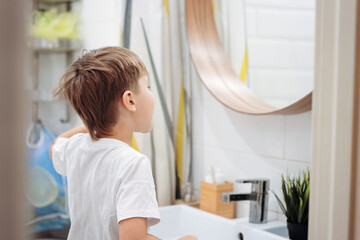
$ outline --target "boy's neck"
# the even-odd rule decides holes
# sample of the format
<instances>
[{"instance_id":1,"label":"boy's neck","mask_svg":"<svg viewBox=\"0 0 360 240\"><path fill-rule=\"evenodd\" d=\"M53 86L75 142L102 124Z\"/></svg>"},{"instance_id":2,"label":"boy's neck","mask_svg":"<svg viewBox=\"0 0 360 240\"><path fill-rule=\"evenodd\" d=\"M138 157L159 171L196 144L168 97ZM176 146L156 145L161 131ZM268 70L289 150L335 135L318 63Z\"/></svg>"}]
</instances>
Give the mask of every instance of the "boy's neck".
<instances>
[{"instance_id":1,"label":"boy's neck","mask_svg":"<svg viewBox=\"0 0 360 240\"><path fill-rule=\"evenodd\" d=\"M130 146L131 146L131 142L133 134L133 129L125 124L122 124L118 123L112 128L111 133L111 134L104 136L101 137L106 138L111 138L119 140L123 142L124 142Z\"/></svg>"},{"instance_id":2,"label":"boy's neck","mask_svg":"<svg viewBox=\"0 0 360 240\"><path fill-rule=\"evenodd\" d=\"M134 133L126 134L118 133L120 134L110 135L104 136L104 138L110 138L122 141L123 142L124 142L130 146L131 146L132 134Z\"/></svg>"}]
</instances>

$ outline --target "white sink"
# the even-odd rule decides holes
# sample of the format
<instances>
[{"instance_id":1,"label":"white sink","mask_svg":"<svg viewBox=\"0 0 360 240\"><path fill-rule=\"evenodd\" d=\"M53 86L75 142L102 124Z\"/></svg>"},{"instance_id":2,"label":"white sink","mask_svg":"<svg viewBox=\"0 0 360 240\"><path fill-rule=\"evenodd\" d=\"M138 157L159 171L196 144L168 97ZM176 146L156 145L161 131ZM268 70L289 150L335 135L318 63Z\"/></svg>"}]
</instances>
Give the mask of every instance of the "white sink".
<instances>
[{"instance_id":1,"label":"white sink","mask_svg":"<svg viewBox=\"0 0 360 240\"><path fill-rule=\"evenodd\" d=\"M287 239L289 238L287 226L286 225L275 227L264 229L263 230L270 233L275 234L282 237Z\"/></svg>"},{"instance_id":2,"label":"white sink","mask_svg":"<svg viewBox=\"0 0 360 240\"><path fill-rule=\"evenodd\" d=\"M241 229L241 225L229 219L225 218L185 205L172 205L174 206L159 207L160 211L161 219L160 223L150 228L149 233L163 240L170 240L177 239L185 235L193 235L197 236L199 240L204 239L210 240L215 239L220 240L224 239L233 240L238 239L238 234ZM244 222L248 220L243 219Z\"/></svg>"},{"instance_id":3,"label":"white sink","mask_svg":"<svg viewBox=\"0 0 360 240\"><path fill-rule=\"evenodd\" d=\"M289 240L287 227L285 223L275 222L269 222L269 223L262 227L258 228L254 228L252 231L253 238L251 239L272 240Z\"/></svg>"},{"instance_id":4,"label":"white sink","mask_svg":"<svg viewBox=\"0 0 360 240\"><path fill-rule=\"evenodd\" d=\"M241 234L244 240L284 240L288 239L273 233L275 232L280 234L286 224L278 222L271 222L264 224L253 224L249 223L247 218L229 219L216 215L185 205L172 205L172 206L159 207L161 218L161 223L149 228L149 233L163 240L174 240L186 235L193 235L197 236L199 240L239 240L239 234Z\"/></svg>"}]
</instances>

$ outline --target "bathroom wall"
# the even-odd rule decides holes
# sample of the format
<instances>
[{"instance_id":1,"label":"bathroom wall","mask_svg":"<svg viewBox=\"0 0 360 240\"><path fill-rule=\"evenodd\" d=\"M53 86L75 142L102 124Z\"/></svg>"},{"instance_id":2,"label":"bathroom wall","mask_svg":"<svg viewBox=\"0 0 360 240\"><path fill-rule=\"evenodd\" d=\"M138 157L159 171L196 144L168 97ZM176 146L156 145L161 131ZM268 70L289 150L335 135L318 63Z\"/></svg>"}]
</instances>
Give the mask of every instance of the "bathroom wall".
<instances>
[{"instance_id":1,"label":"bathroom wall","mask_svg":"<svg viewBox=\"0 0 360 240\"><path fill-rule=\"evenodd\" d=\"M249 81L251 89L257 94L267 101L277 106L282 106L288 102L293 102L300 98L312 90L313 84L314 56L315 14L315 0L296 1L278 0L245 0L249 55Z\"/></svg>"},{"instance_id":2,"label":"bathroom wall","mask_svg":"<svg viewBox=\"0 0 360 240\"><path fill-rule=\"evenodd\" d=\"M205 175L210 173L210 166L221 168L229 181L244 178L270 178L270 190L281 193L281 174L287 172L291 174L298 173L299 169L306 169L311 163L311 112L287 116L276 115L268 116L253 116L241 114L228 109L216 100L204 87L193 69L192 93L193 115L193 170L195 194L198 199L200 191L200 181L204 179ZM305 76L312 81L313 75L313 62L306 62L301 59L307 59L313 55L314 47L313 39L314 33L313 27L315 0L297 1L275 0L245 0L246 5L249 57L249 65L255 68L250 74L250 81L255 78L265 83L267 92L274 92L275 94L291 92L295 86L290 82L294 79ZM272 193L270 193L269 204L269 219L277 219L286 221ZM248 217L249 202L237 203L237 217ZM250 184L235 184L235 191L246 192L250 190ZM290 70L296 62L301 63L299 68L295 70ZM274 67L263 69L264 63L270 63ZM306 86L313 85L307 81Z\"/></svg>"},{"instance_id":3,"label":"bathroom wall","mask_svg":"<svg viewBox=\"0 0 360 240\"><path fill-rule=\"evenodd\" d=\"M287 116L251 116L237 113L225 107L215 100L204 87L193 70L192 90L193 94L192 104L193 110L193 169L195 193L198 199L200 188L200 182L208 172L211 165L221 168L230 181L240 178L269 178L271 182L270 188L279 193L281 180L280 175L287 171L294 173L309 166L311 161L311 113ZM293 1L281 0L247 0L247 13L252 18L247 23L248 30L254 41L249 41L249 64L257 64L263 57L262 52L251 50L255 47L268 46L273 41L286 44L286 42L293 41L297 42L298 35L285 37L276 35L281 33L282 23L287 22L289 14L298 16L294 21L301 21L306 20L307 12L312 11L314 0ZM81 12L83 19L81 30L84 37L84 48L91 49L109 45L118 45L120 38L120 15L123 8L122 1L110 0L103 1L89 0L84 0L74 4L74 8ZM81 123L79 119L74 112L70 111L70 123L62 124L59 120L65 116L65 105L60 102L45 102L40 104L40 116L46 126L56 133L60 133ZM60 75L66 68L65 54L41 54L40 59L40 87L46 90L53 89ZM270 210L269 219L284 219L274 198L271 193L269 205ZM237 203L237 217L248 216L248 202ZM236 190L245 192L249 190L249 185L235 185ZM278 53L285 58L286 56L281 47L276 47ZM277 24L264 25L270 20L277 19ZM302 74L311 74L306 68L303 72L298 71L300 78ZM267 69L272 72L275 80L277 75L275 69ZM309 47L302 50L302 54L309 54ZM270 14L269 20L263 19ZM259 75L268 75L260 71ZM274 34L273 40L268 36ZM77 52L74 56L78 56L81 52ZM301 37L298 44L302 45ZM261 31L266 29L266 34ZM250 76L255 75L250 72Z\"/></svg>"}]
</instances>

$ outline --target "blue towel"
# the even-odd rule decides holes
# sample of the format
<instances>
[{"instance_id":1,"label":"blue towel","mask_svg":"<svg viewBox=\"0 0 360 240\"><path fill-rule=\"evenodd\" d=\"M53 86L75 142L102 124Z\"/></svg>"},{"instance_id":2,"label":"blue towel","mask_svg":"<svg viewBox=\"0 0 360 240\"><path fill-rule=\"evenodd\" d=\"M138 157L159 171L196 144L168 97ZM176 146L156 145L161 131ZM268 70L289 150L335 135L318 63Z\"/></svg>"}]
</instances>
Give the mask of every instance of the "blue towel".
<instances>
[{"instance_id":1,"label":"blue towel","mask_svg":"<svg viewBox=\"0 0 360 240\"><path fill-rule=\"evenodd\" d=\"M31 219L28 223L30 232L36 232L62 228L70 225L70 221L67 204L67 187L66 178L58 174L55 170L52 161L49 156L49 149L55 137L39 120L30 127L28 132L26 148L28 178L28 190L26 196L27 202L30 206L30 209L33 209Z\"/></svg>"}]
</instances>

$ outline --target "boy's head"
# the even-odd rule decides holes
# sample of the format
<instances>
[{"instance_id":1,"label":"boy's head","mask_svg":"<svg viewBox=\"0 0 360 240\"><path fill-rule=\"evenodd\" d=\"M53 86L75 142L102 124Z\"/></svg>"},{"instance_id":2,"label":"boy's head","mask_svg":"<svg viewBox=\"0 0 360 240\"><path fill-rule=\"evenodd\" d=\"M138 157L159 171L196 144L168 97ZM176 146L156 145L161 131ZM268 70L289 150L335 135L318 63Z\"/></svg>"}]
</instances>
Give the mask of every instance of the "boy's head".
<instances>
[{"instance_id":1,"label":"boy's head","mask_svg":"<svg viewBox=\"0 0 360 240\"><path fill-rule=\"evenodd\" d=\"M86 52L72 64L68 68L62 77L55 91L55 96L59 96L66 97L79 115L87 128L92 139L96 140L102 137L111 135L112 128L116 125L121 117L130 122L134 131L146 132L151 130L151 121L154 104L152 93L148 90L148 82L147 71L145 66L138 56L129 50L119 47L106 47Z\"/></svg>"}]
</instances>

